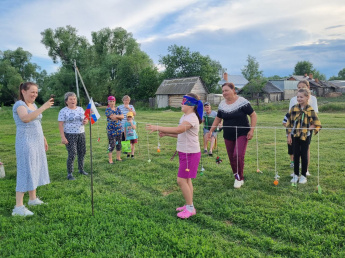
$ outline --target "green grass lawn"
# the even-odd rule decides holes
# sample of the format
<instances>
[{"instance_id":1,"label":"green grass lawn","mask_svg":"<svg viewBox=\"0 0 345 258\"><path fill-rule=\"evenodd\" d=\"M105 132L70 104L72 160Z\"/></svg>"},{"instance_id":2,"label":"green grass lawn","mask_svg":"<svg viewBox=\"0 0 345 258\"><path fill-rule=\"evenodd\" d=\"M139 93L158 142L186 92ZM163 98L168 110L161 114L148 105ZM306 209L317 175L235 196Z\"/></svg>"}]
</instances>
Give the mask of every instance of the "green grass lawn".
<instances>
[{"instance_id":1,"label":"green grass lawn","mask_svg":"<svg viewBox=\"0 0 345 258\"><path fill-rule=\"evenodd\" d=\"M0 112L0 160L5 163L6 177L0 180L0 257L149 257L239 257L321 257L328 256L345 257L345 170L344 166L345 122L345 112L321 112L320 119L324 128L318 136L312 136L310 176L307 184L293 187L290 182L292 170L289 166L285 131L281 124L286 111L278 110L258 110L258 137L250 141L247 148L244 186L240 189L233 189L233 178L221 134L219 136L217 153L224 161L218 166L214 158L203 156L199 170L204 167L204 175L194 179L194 203L198 214L187 220L181 220L176 217L175 208L185 203L176 182L178 158L170 161L176 147L176 139L168 138L158 139L157 133L149 134L144 130L145 123L176 126L182 113L174 111L137 111L139 141L134 159L112 165L108 165L107 152L106 122L104 116L92 128L94 194L94 215L92 217L90 177L76 174L76 181L67 181L66 162L67 152L60 139L57 120L58 108L46 110L43 117L43 128L50 148L47 153L51 184L37 188L37 195L49 204L30 208L36 215L24 218L11 216L15 200L16 173L15 140L15 126L10 109L4 107ZM90 172L90 155L88 142L85 170ZM279 183L276 187L273 183L276 172L280 175ZM322 189L322 194L317 193L318 181ZM29 199L26 194L24 199L25 205ZM263 173L257 173L257 164ZM159 143L161 152L156 152ZM99 112L104 115L104 108ZM87 140L89 135L87 126Z\"/></svg>"}]
</instances>

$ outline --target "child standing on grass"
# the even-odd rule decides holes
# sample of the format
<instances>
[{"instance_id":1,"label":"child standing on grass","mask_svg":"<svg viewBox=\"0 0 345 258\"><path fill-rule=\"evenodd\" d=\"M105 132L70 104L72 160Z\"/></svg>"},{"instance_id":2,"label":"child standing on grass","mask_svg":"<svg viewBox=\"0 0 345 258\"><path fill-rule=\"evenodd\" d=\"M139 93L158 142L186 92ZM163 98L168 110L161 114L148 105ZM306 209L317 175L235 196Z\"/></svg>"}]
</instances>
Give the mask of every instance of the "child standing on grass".
<instances>
[{"instance_id":1,"label":"child standing on grass","mask_svg":"<svg viewBox=\"0 0 345 258\"><path fill-rule=\"evenodd\" d=\"M293 149L293 145L287 144L288 148L288 153L290 157L290 168L294 168L294 162ZM285 116L282 122L283 126L286 127L286 125L287 121L290 116L289 111ZM288 133L286 135L288 138Z\"/></svg>"},{"instance_id":2,"label":"child standing on grass","mask_svg":"<svg viewBox=\"0 0 345 258\"><path fill-rule=\"evenodd\" d=\"M310 134L310 130L315 130L315 134L317 134L321 127L321 124L318 118L317 114L314 110L308 103L310 97L310 93L309 89L303 88L298 90L297 97L298 104L294 105L289 112L290 116L287 121L286 125L288 133L288 144L293 144L294 156L294 175L291 181L293 183L297 183L299 179L299 184L300 183L304 185L307 181L306 175L308 166L308 153ZM299 178L299 161L301 157L302 169L302 176Z\"/></svg>"},{"instance_id":3,"label":"child standing on grass","mask_svg":"<svg viewBox=\"0 0 345 258\"><path fill-rule=\"evenodd\" d=\"M177 147L176 149L179 155L179 166L177 178L177 182L183 194L185 201L185 205L175 210L180 212L176 215L183 220L197 214L193 204L193 191L192 178L196 178L198 168L201 155L200 151L199 136L199 126L202 122L203 105L196 94L190 93L183 97L181 105L181 109L184 114L182 116L177 127L164 127L156 125L147 125L146 129L152 132L159 131L159 137L168 136L177 138Z\"/></svg>"},{"instance_id":4,"label":"child standing on grass","mask_svg":"<svg viewBox=\"0 0 345 258\"><path fill-rule=\"evenodd\" d=\"M130 140L131 150L131 154L127 153L127 158L130 158L128 157L134 158L135 145L138 141L138 137L136 131L135 132L136 126L136 121L135 123L134 118L133 111L132 113L131 111L127 113L127 120L124 125L124 130L126 142L128 140Z\"/></svg>"}]
</instances>

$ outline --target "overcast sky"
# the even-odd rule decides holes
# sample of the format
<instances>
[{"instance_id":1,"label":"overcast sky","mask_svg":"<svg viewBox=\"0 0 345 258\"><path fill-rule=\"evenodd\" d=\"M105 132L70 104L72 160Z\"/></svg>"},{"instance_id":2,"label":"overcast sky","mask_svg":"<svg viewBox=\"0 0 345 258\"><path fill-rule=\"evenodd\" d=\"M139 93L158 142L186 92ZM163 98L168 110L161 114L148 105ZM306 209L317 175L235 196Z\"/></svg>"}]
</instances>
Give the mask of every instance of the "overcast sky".
<instances>
[{"instance_id":1,"label":"overcast sky","mask_svg":"<svg viewBox=\"0 0 345 258\"><path fill-rule=\"evenodd\" d=\"M148 54L157 66L160 56L166 55L168 46L175 44L187 47L220 62L229 74L240 75L248 55L254 56L266 76L280 75L285 76L292 74L297 62L306 60L311 62L317 70L329 77L335 75L345 67L345 0L204 0L63 0L0 0L0 50L15 50L18 46L34 55L32 60L50 73L56 71L57 67L47 55L47 50L41 42L41 32L48 28L64 27L70 25L78 30L78 34L85 37L91 42L91 32L107 27L112 28L121 27L132 33L134 38L141 44L141 49Z\"/></svg>"}]
</instances>

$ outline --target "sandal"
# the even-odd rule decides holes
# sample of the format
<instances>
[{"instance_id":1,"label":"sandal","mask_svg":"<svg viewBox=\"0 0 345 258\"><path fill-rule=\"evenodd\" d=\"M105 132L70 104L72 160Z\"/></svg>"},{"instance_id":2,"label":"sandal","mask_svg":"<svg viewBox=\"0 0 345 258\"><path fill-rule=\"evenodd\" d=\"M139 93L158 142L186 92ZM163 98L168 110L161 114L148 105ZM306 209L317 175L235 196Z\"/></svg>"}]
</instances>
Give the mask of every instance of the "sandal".
<instances>
[{"instance_id":1,"label":"sandal","mask_svg":"<svg viewBox=\"0 0 345 258\"><path fill-rule=\"evenodd\" d=\"M124 161L121 159L116 159L116 161L120 162Z\"/></svg>"},{"instance_id":2,"label":"sandal","mask_svg":"<svg viewBox=\"0 0 345 258\"><path fill-rule=\"evenodd\" d=\"M184 206L176 208L176 211L182 211L186 209L186 205L184 205Z\"/></svg>"},{"instance_id":3,"label":"sandal","mask_svg":"<svg viewBox=\"0 0 345 258\"><path fill-rule=\"evenodd\" d=\"M190 212L186 209L182 211L177 214L177 218L178 217L182 219L186 219L194 215L196 215L196 209L193 210L193 212Z\"/></svg>"}]
</instances>

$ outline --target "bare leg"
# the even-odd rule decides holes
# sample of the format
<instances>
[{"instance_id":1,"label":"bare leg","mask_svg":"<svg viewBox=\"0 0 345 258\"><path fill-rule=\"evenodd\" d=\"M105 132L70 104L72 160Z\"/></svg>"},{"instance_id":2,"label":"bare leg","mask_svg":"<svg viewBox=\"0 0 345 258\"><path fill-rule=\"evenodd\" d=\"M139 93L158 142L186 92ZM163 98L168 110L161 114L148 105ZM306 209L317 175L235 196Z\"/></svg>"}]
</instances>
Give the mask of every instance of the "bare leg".
<instances>
[{"instance_id":1,"label":"bare leg","mask_svg":"<svg viewBox=\"0 0 345 258\"><path fill-rule=\"evenodd\" d=\"M135 149L135 145L133 142L131 145L131 155L134 155Z\"/></svg>"},{"instance_id":2,"label":"bare leg","mask_svg":"<svg viewBox=\"0 0 345 258\"><path fill-rule=\"evenodd\" d=\"M214 146L215 142L215 137L212 136L211 139L210 149L209 153L212 153L213 151Z\"/></svg>"},{"instance_id":3,"label":"bare leg","mask_svg":"<svg viewBox=\"0 0 345 258\"><path fill-rule=\"evenodd\" d=\"M23 202L24 192L16 192L16 207L22 206L23 204Z\"/></svg>"},{"instance_id":4,"label":"bare leg","mask_svg":"<svg viewBox=\"0 0 345 258\"><path fill-rule=\"evenodd\" d=\"M204 134L203 140L204 138L204 150L207 150L207 136L206 138Z\"/></svg>"},{"instance_id":5,"label":"bare leg","mask_svg":"<svg viewBox=\"0 0 345 258\"><path fill-rule=\"evenodd\" d=\"M29 191L28 190L29 194L29 199L31 200L35 200L36 198L36 188L35 190Z\"/></svg>"},{"instance_id":6,"label":"bare leg","mask_svg":"<svg viewBox=\"0 0 345 258\"><path fill-rule=\"evenodd\" d=\"M112 152L110 152L108 153L109 163L113 163L112 156Z\"/></svg>"},{"instance_id":7,"label":"bare leg","mask_svg":"<svg viewBox=\"0 0 345 258\"><path fill-rule=\"evenodd\" d=\"M192 205L193 203L193 186L191 189L190 185L192 186L191 180L189 179L188 179L177 177L177 182L182 192L185 199L187 205ZM189 185L188 180L190 180L190 184Z\"/></svg>"},{"instance_id":8,"label":"bare leg","mask_svg":"<svg viewBox=\"0 0 345 258\"><path fill-rule=\"evenodd\" d=\"M117 160L121 160L121 151L116 151L116 158Z\"/></svg>"}]
</instances>

